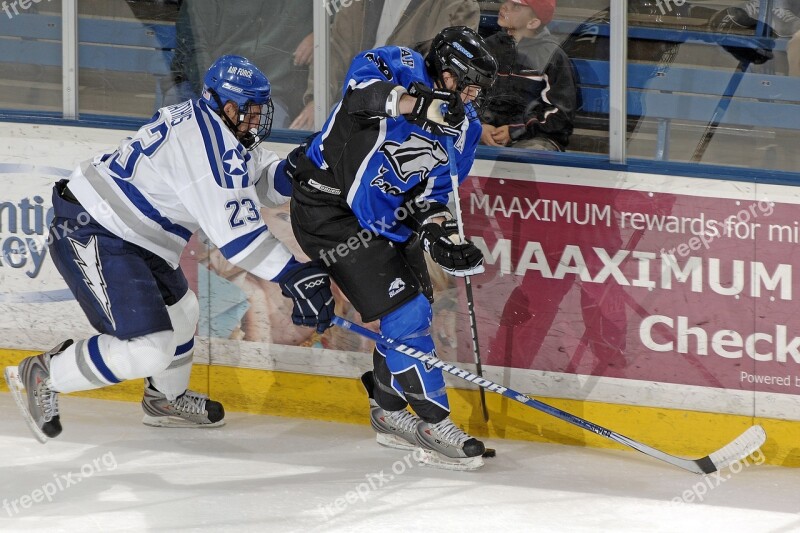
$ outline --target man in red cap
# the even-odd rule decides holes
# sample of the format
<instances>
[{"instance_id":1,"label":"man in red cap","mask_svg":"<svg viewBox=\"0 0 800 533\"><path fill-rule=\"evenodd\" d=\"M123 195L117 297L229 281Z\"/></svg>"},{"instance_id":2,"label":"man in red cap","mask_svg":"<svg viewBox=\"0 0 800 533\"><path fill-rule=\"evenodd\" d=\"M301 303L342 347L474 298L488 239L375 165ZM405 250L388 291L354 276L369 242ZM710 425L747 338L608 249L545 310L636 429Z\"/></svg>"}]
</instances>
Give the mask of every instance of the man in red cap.
<instances>
[{"instance_id":1,"label":"man in red cap","mask_svg":"<svg viewBox=\"0 0 800 533\"><path fill-rule=\"evenodd\" d=\"M555 9L555 0L505 0L499 11L498 24L503 30L487 39L487 45L499 63L498 77L488 96L485 113L482 117L483 129L481 141L485 145L564 151L572 132L577 99L577 92L574 73L569 59L545 26L552 20Z\"/></svg>"}]
</instances>

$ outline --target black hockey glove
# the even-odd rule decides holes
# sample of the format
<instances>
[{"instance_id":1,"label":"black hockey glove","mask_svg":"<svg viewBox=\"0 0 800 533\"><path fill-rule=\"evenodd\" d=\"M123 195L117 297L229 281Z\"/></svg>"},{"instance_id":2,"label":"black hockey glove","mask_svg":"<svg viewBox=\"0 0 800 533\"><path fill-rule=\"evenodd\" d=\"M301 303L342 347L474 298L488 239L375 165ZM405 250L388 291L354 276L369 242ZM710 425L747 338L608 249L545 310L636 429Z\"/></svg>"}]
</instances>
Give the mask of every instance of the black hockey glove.
<instances>
[{"instance_id":1,"label":"black hockey glove","mask_svg":"<svg viewBox=\"0 0 800 533\"><path fill-rule=\"evenodd\" d=\"M334 315L334 301L330 287L330 280L328 274L314 261L296 265L277 280L284 296L293 300L292 322L296 325L303 326L316 327L317 332L321 333L331 326L331 321Z\"/></svg>"},{"instance_id":2,"label":"black hockey glove","mask_svg":"<svg viewBox=\"0 0 800 533\"><path fill-rule=\"evenodd\" d=\"M306 146L304 145L300 145L292 150L287 156L285 160L286 164L284 170L291 180L295 179L295 175L297 170L298 160L301 156L305 154Z\"/></svg>"},{"instance_id":3,"label":"black hockey glove","mask_svg":"<svg viewBox=\"0 0 800 533\"><path fill-rule=\"evenodd\" d=\"M274 178L274 187L277 192L286 197L291 197L298 164L298 159L304 155L306 145L302 144L294 149L287 155L286 159L280 162L277 167Z\"/></svg>"},{"instance_id":4,"label":"black hockey glove","mask_svg":"<svg viewBox=\"0 0 800 533\"><path fill-rule=\"evenodd\" d=\"M317 132L307 137L299 146L298 146L289 153L286 158L286 167L285 171L291 179L294 179L298 164L298 159L305 154L308 147L319 134L321 132Z\"/></svg>"},{"instance_id":5,"label":"black hockey glove","mask_svg":"<svg viewBox=\"0 0 800 533\"><path fill-rule=\"evenodd\" d=\"M408 121L420 127L425 131L438 136L458 136L461 130L461 125L465 117L464 106L458 94L451 91L431 88L421 82L414 82L407 93L417 99L413 111L405 116ZM447 105L446 113L442 112L442 105Z\"/></svg>"},{"instance_id":6,"label":"black hockey glove","mask_svg":"<svg viewBox=\"0 0 800 533\"><path fill-rule=\"evenodd\" d=\"M484 258L482 252L472 243L468 241L457 245L451 237L458 241L458 229L456 221L450 220L441 224L435 223L428 223L422 226L420 233L423 247L430 255L433 260L448 274L459 277L470 276L484 272Z\"/></svg>"}]
</instances>

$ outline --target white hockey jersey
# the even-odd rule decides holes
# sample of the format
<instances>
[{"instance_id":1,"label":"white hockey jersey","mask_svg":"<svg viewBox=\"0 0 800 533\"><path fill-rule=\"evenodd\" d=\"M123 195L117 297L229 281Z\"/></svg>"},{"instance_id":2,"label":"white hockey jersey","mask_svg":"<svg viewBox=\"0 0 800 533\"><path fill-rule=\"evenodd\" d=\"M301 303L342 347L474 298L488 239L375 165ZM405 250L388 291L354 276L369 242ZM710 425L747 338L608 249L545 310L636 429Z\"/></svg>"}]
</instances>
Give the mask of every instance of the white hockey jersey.
<instances>
[{"instance_id":1,"label":"white hockey jersey","mask_svg":"<svg viewBox=\"0 0 800 533\"><path fill-rule=\"evenodd\" d=\"M260 214L261 199L272 204L280 204L290 200L274 190L274 175L281 158L261 145L250 153L241 145L219 116L202 101L189 101L160 109L151 122L144 126L131 138L124 140L116 151L102 155L84 163L70 175L69 189L93 218L118 237L147 249L177 268L180 256L192 234L200 228L230 262L262 278L272 280L293 259L289 250L270 233Z\"/></svg>"}]
</instances>

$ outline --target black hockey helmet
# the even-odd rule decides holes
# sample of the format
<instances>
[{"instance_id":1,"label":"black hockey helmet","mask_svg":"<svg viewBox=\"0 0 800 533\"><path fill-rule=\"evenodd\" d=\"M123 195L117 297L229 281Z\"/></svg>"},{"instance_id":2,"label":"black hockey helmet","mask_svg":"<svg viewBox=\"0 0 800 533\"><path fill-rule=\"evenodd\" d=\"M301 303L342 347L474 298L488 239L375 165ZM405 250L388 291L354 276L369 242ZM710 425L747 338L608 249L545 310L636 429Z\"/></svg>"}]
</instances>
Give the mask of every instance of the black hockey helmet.
<instances>
[{"instance_id":1,"label":"black hockey helmet","mask_svg":"<svg viewBox=\"0 0 800 533\"><path fill-rule=\"evenodd\" d=\"M443 71L450 71L458 80L457 90L462 90L469 85L477 85L484 91L488 90L493 84L497 74L498 67L497 62L489 51L483 38L474 30L465 26L456 26L446 28L437 34L433 40L425 61L429 74L443 86Z\"/></svg>"}]
</instances>

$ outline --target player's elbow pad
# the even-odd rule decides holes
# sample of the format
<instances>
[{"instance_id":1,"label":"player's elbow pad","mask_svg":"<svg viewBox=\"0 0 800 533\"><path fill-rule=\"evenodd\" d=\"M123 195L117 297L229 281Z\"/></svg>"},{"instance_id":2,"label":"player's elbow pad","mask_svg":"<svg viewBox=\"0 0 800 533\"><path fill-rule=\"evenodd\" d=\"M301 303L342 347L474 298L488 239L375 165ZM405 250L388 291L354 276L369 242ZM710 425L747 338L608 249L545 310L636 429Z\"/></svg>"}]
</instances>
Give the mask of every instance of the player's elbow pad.
<instances>
[{"instance_id":1,"label":"player's elbow pad","mask_svg":"<svg viewBox=\"0 0 800 533\"><path fill-rule=\"evenodd\" d=\"M399 116L399 103L401 98L407 91L402 87L389 82L378 81L362 88L354 89L349 97L348 108L349 113L354 115L388 117L395 117Z\"/></svg>"}]
</instances>

